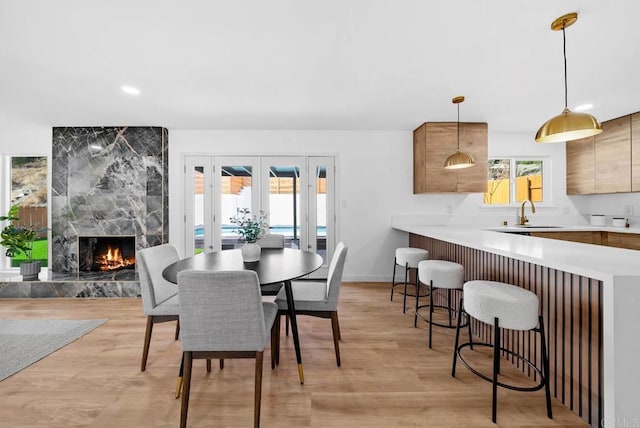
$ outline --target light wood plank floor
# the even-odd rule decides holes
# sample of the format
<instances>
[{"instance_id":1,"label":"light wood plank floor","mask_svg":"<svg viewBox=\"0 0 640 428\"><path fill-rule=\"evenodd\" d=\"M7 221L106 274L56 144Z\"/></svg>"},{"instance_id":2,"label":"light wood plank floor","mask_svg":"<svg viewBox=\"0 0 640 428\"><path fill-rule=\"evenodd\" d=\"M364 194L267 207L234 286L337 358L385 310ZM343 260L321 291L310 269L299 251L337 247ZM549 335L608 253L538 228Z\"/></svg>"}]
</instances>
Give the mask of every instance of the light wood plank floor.
<instances>
[{"instance_id":1,"label":"light wood plank floor","mask_svg":"<svg viewBox=\"0 0 640 428\"><path fill-rule=\"evenodd\" d=\"M460 365L455 379L450 375L454 334L449 330L434 327L434 350L427 349L427 330L425 322L413 329L413 314L402 314L401 295L389 302L389 283L345 283L342 290L340 308L342 367L336 368L329 320L304 317L299 319L306 384L299 385L292 339L283 335L280 366L271 371L268 350L265 354L261 421L263 427L408 427L413 426L458 427L462 426L493 427L491 420L491 386ZM175 323L156 324L146 373L139 370L145 323L139 299L0 299L0 319L74 319L109 318L107 323L73 343L0 383L0 427L178 427L181 402L173 397L181 350L179 341L173 341ZM207 375L203 360L194 364L189 422L192 427L247 427L252 425L253 399L253 360L228 360L221 372L214 363L212 372ZM525 393L499 389L498 427L581 427L586 425L557 401L553 402L554 420L547 419L543 392ZM484 355L477 364L489 361Z\"/></svg>"}]
</instances>

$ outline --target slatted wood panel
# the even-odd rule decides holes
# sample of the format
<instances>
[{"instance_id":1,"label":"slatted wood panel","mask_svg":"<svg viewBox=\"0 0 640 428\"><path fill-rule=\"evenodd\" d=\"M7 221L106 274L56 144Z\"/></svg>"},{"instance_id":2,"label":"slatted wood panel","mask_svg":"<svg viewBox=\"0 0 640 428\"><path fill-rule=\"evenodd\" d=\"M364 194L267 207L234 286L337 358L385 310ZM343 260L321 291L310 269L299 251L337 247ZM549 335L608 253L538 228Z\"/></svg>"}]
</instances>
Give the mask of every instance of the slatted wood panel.
<instances>
[{"instance_id":1,"label":"slatted wood panel","mask_svg":"<svg viewBox=\"0 0 640 428\"><path fill-rule=\"evenodd\" d=\"M544 319L549 353L551 395L593 427L598 427L603 417L602 314L602 282L597 280L450 243L411 234L409 246L427 249L431 258L453 261L465 265L465 280L492 280L513 284L534 292L540 300L540 309ZM502 343L507 349L523 353L539 365L540 361L539 334L502 330ZM473 326L474 333L486 342L492 342L492 327L476 321ZM504 356L529 376L533 376L532 372L515 359ZM442 299L435 303L444 304Z\"/></svg>"}]
</instances>

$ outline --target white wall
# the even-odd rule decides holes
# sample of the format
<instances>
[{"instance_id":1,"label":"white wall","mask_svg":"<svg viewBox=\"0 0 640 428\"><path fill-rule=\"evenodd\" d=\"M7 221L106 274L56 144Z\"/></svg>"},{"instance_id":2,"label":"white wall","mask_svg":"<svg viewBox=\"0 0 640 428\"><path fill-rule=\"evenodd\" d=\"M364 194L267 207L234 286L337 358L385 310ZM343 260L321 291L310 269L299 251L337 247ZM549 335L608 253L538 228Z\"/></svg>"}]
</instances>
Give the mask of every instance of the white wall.
<instances>
[{"instance_id":1,"label":"white wall","mask_svg":"<svg viewBox=\"0 0 640 428\"><path fill-rule=\"evenodd\" d=\"M338 237L349 245L349 255L345 270L345 280L380 281L390 280L395 247L408 245L406 233L391 229L391 221L418 223L501 225L504 220L512 222L516 215L516 208L484 208L481 194L412 194L412 131L331 131L189 130L171 129L169 133L169 150L170 240L183 250L184 178L182 163L184 154L213 154L228 155L251 154L280 155L285 154L336 155L338 170L337 179L338 199L337 208L339 216ZM496 134L489 131L489 157L522 155L535 156L551 156L554 186L551 206L539 208L535 214L527 214L533 224L573 224L586 221L583 215L591 213L619 215L625 205L633 206L636 214L640 214L640 193L566 197L565 192L565 157L563 144L536 144L530 134ZM51 128L16 131L0 130L0 155L51 155ZM3 196L8 184L2 183Z\"/></svg>"}]
</instances>

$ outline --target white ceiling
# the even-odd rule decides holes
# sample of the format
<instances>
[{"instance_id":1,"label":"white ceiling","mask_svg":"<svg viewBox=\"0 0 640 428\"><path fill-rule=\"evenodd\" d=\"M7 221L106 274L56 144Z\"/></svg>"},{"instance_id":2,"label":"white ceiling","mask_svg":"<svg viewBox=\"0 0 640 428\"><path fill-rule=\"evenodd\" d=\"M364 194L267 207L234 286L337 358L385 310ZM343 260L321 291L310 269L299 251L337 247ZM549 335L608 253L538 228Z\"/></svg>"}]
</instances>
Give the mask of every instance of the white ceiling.
<instances>
[{"instance_id":1,"label":"white ceiling","mask_svg":"<svg viewBox=\"0 0 640 428\"><path fill-rule=\"evenodd\" d=\"M561 112L564 103L563 82L562 33L549 30L552 20L568 12L579 12L578 22L567 30L569 107L593 102L592 113L602 121L640 110L640 0L267 0L100 0L0 0L0 129L39 126L161 125L170 128L412 130L424 121L456 121L456 108L450 98L463 94L468 99L461 106L461 121L487 121L492 131L535 132L545 120ZM119 88L125 84L137 86L143 92L138 98L123 94Z\"/></svg>"}]
</instances>

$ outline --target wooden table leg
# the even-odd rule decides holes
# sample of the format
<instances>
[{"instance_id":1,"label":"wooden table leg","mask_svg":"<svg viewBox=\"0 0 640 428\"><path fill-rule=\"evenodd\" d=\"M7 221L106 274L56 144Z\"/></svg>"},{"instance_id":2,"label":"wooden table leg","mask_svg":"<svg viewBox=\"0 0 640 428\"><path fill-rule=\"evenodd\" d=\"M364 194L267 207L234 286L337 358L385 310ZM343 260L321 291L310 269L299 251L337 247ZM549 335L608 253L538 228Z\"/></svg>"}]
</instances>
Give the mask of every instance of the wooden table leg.
<instances>
[{"instance_id":1,"label":"wooden table leg","mask_svg":"<svg viewBox=\"0 0 640 428\"><path fill-rule=\"evenodd\" d=\"M285 290L287 302L289 318L290 320L292 333L298 366L298 369L300 381L301 384L304 384L304 375L302 363L300 346L298 334L297 323L295 311L295 307L293 295L292 290L291 281L285 281Z\"/></svg>"}]
</instances>

